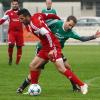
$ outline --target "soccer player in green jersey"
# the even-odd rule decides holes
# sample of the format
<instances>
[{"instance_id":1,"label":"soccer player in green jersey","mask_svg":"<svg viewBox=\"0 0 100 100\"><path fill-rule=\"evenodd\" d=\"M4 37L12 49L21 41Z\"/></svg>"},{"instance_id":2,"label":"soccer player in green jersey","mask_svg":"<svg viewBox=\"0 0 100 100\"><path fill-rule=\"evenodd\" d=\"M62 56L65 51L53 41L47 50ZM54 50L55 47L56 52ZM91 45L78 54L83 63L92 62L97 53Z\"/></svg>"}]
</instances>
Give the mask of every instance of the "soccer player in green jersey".
<instances>
[{"instance_id":1,"label":"soccer player in green jersey","mask_svg":"<svg viewBox=\"0 0 100 100\"><path fill-rule=\"evenodd\" d=\"M99 37L100 37L100 32L97 31L94 35L90 36L82 36L78 35L75 31L74 32L72 28L76 25L77 21L76 17L73 16L69 16L65 22L64 22L61 20L52 20L52 21L47 23L52 32L54 33L59 40L62 48L63 50L64 44L66 41L67 40L70 38L76 39L81 41L83 42L95 39ZM26 78L22 85L18 88L17 92L19 93L23 92L23 91L27 86L28 85L30 84L30 76L29 74L28 78ZM62 57L66 67L71 70L71 66L68 62L68 61L63 55L62 53ZM72 80L71 82L73 87L74 92L75 91L79 90L77 86L73 84ZM39 52L39 51L42 47L40 43L37 45L37 52ZM44 68L44 66L47 62L45 63L39 67Z\"/></svg>"},{"instance_id":2,"label":"soccer player in green jersey","mask_svg":"<svg viewBox=\"0 0 100 100\"><path fill-rule=\"evenodd\" d=\"M52 0L46 0L46 4L47 8L43 9L42 12L43 13L48 13L46 14L50 13L48 14L52 13L50 14L56 14L56 10L52 8Z\"/></svg>"},{"instance_id":3,"label":"soccer player in green jersey","mask_svg":"<svg viewBox=\"0 0 100 100\"><path fill-rule=\"evenodd\" d=\"M52 9L52 0L46 0L46 6L47 8L42 9L42 13L49 14L56 14L57 15L56 11L53 7ZM47 23L53 20L51 19L46 20Z\"/></svg>"}]
</instances>

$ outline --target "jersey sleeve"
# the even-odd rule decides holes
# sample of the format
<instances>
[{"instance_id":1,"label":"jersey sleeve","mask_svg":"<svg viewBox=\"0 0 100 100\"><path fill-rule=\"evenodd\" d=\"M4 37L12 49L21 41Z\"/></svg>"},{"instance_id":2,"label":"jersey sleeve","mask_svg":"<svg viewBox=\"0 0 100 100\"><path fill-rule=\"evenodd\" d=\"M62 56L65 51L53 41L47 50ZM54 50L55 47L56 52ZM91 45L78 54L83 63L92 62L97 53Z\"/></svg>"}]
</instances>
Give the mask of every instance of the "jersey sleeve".
<instances>
[{"instance_id":1,"label":"jersey sleeve","mask_svg":"<svg viewBox=\"0 0 100 100\"><path fill-rule=\"evenodd\" d=\"M6 12L4 15L0 20L0 25L4 23L5 21L9 19L9 16Z\"/></svg>"},{"instance_id":2,"label":"jersey sleeve","mask_svg":"<svg viewBox=\"0 0 100 100\"><path fill-rule=\"evenodd\" d=\"M80 38L81 36L75 32L76 31L71 30L71 33L69 38L71 38L75 39L80 40Z\"/></svg>"},{"instance_id":3,"label":"jersey sleeve","mask_svg":"<svg viewBox=\"0 0 100 100\"><path fill-rule=\"evenodd\" d=\"M72 31L72 36L70 37L78 40L79 40L83 42L89 41L97 38L93 35L91 36L81 36L76 33L77 32Z\"/></svg>"},{"instance_id":4,"label":"jersey sleeve","mask_svg":"<svg viewBox=\"0 0 100 100\"><path fill-rule=\"evenodd\" d=\"M62 20L55 19L53 20L49 21L51 22L46 22L49 28L51 29L55 27L59 26L60 22L62 22Z\"/></svg>"},{"instance_id":5,"label":"jersey sleeve","mask_svg":"<svg viewBox=\"0 0 100 100\"><path fill-rule=\"evenodd\" d=\"M30 23L32 28L35 29L34 32L35 34L40 35L44 37L45 35L46 38L46 42L47 40L51 49L54 49L53 41L50 34L52 34L48 27L47 28L47 24L42 20L40 20L37 18L34 23L33 25L33 22Z\"/></svg>"}]
</instances>

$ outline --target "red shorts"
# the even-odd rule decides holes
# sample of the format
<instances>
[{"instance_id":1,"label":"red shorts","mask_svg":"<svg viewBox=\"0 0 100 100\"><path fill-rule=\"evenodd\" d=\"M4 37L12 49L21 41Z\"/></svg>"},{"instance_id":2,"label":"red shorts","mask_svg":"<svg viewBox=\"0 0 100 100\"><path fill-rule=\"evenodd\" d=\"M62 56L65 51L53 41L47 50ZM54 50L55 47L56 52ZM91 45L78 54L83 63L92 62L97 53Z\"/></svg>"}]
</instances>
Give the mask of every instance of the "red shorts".
<instances>
[{"instance_id":1,"label":"red shorts","mask_svg":"<svg viewBox=\"0 0 100 100\"><path fill-rule=\"evenodd\" d=\"M23 33L14 32L16 33L11 32L9 33L8 34L8 44L16 44L18 46L23 46L24 44Z\"/></svg>"},{"instance_id":2,"label":"red shorts","mask_svg":"<svg viewBox=\"0 0 100 100\"><path fill-rule=\"evenodd\" d=\"M57 52L53 55L53 58L52 56L53 59L50 59L48 55L48 53L51 51L47 49L41 49L37 55L41 58L47 61L48 60L52 61L56 61L57 59L62 58L61 48L56 48L56 46L54 50Z\"/></svg>"}]
</instances>

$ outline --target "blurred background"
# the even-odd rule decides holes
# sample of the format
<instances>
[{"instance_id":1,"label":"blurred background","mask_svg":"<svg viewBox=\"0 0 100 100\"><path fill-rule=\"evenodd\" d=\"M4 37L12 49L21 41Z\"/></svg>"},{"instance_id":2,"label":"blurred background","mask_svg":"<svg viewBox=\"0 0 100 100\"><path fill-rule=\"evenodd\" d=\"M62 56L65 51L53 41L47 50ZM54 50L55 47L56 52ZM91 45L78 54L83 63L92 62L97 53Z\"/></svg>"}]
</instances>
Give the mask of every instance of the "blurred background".
<instances>
[{"instance_id":1,"label":"blurred background","mask_svg":"<svg viewBox=\"0 0 100 100\"><path fill-rule=\"evenodd\" d=\"M75 28L74 29L77 33L83 36L84 34L85 36L94 34L96 31L100 29L100 0L52 0L53 2L52 7L57 11L57 15L61 17L63 19L61 20L66 20L67 17L71 15L73 15L77 17L78 21L78 22ZM38 12L42 12L40 11L44 8L46 8L45 0L20 0L20 5L21 9L23 7L28 9L31 13L32 14ZM7 41L7 36L8 22L5 22L4 24L0 26L0 43L6 43ZM6 10L10 9L10 1L12 0L0 0L0 18L1 18ZM25 43L33 43L39 40L37 38L32 36L28 36L25 30L24 29L25 33L24 31L25 34L24 35ZM88 42L82 43L82 44L100 44L100 39L95 39L97 40L93 40ZM72 44L76 43L74 44L81 44L81 43L81 42L76 40L70 39L68 41L69 44L73 43Z\"/></svg>"}]
</instances>

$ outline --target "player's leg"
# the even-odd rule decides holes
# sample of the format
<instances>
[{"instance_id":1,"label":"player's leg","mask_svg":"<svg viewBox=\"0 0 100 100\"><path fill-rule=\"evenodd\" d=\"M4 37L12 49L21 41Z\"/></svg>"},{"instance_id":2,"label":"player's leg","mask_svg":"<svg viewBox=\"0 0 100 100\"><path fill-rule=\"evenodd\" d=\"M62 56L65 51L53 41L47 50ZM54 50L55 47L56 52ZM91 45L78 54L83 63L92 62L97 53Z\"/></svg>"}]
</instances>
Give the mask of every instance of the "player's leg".
<instances>
[{"instance_id":1,"label":"player's leg","mask_svg":"<svg viewBox=\"0 0 100 100\"><path fill-rule=\"evenodd\" d=\"M41 70L40 66L45 62L47 62L45 60L37 56L32 60L32 62L30 64L30 75L29 73L28 78L26 78L24 82L22 84L17 90L17 93L22 93L25 88L31 83L32 84L37 84L38 82L39 77L41 72Z\"/></svg>"},{"instance_id":2,"label":"player's leg","mask_svg":"<svg viewBox=\"0 0 100 100\"><path fill-rule=\"evenodd\" d=\"M22 54L22 46L16 46L17 48L16 60L16 64L19 64Z\"/></svg>"},{"instance_id":3,"label":"player's leg","mask_svg":"<svg viewBox=\"0 0 100 100\"><path fill-rule=\"evenodd\" d=\"M25 80L25 84L24 82L21 87L17 90L17 93L22 93L26 86L30 84L30 80L31 82L31 84L38 84L38 80L41 72L41 69L39 67L44 61L45 63L45 60L37 56L32 60L32 62L30 64L30 73L28 77L28 80ZM27 81L27 82L26 83L26 81Z\"/></svg>"},{"instance_id":4,"label":"player's leg","mask_svg":"<svg viewBox=\"0 0 100 100\"><path fill-rule=\"evenodd\" d=\"M39 42L38 42L35 49L36 55L37 55L42 48L42 44ZM47 61L43 62L39 67L40 69L44 69L45 65L49 62Z\"/></svg>"},{"instance_id":5,"label":"player's leg","mask_svg":"<svg viewBox=\"0 0 100 100\"><path fill-rule=\"evenodd\" d=\"M26 87L30 84L31 80L30 73L24 80L23 82L19 87L16 92L18 93L22 93ZM46 63L47 65L48 61L45 62L43 62L39 67L39 69L43 70Z\"/></svg>"},{"instance_id":6,"label":"player's leg","mask_svg":"<svg viewBox=\"0 0 100 100\"><path fill-rule=\"evenodd\" d=\"M16 64L19 64L22 54L22 48L24 45L24 43L23 34L19 32L19 33L16 34L15 37L17 50L16 57Z\"/></svg>"},{"instance_id":7,"label":"player's leg","mask_svg":"<svg viewBox=\"0 0 100 100\"><path fill-rule=\"evenodd\" d=\"M12 59L13 53L14 44L9 44L8 46L8 50L9 60L8 64L11 65L12 63L13 57Z\"/></svg>"},{"instance_id":8,"label":"player's leg","mask_svg":"<svg viewBox=\"0 0 100 100\"><path fill-rule=\"evenodd\" d=\"M18 93L22 93L25 89L31 82L31 78L29 73L28 77L26 77L22 84L20 86L17 90L16 92Z\"/></svg>"},{"instance_id":9,"label":"player's leg","mask_svg":"<svg viewBox=\"0 0 100 100\"><path fill-rule=\"evenodd\" d=\"M87 87L88 88L87 84L83 83L71 70L65 68L64 64L62 59L61 58L57 60L56 60L55 64L59 72L66 76L68 79L74 82L74 84L76 84L80 87L82 94L86 94L88 91Z\"/></svg>"},{"instance_id":10,"label":"player's leg","mask_svg":"<svg viewBox=\"0 0 100 100\"><path fill-rule=\"evenodd\" d=\"M41 72L41 69L38 67L44 62L46 61L42 58L38 56L36 56L32 61L30 64L30 72L31 80L31 84L38 84L38 80Z\"/></svg>"},{"instance_id":11,"label":"player's leg","mask_svg":"<svg viewBox=\"0 0 100 100\"><path fill-rule=\"evenodd\" d=\"M14 34L10 32L9 34L8 32L8 50L9 60L8 64L11 65L12 63L13 57L12 59L13 54L13 50L15 43L15 39Z\"/></svg>"},{"instance_id":12,"label":"player's leg","mask_svg":"<svg viewBox=\"0 0 100 100\"><path fill-rule=\"evenodd\" d=\"M69 64L67 58L62 54L63 61L66 68L70 70L72 69L71 65ZM80 91L79 87L75 84L74 83L71 79L70 81L74 92L78 91L76 92Z\"/></svg>"},{"instance_id":13,"label":"player's leg","mask_svg":"<svg viewBox=\"0 0 100 100\"><path fill-rule=\"evenodd\" d=\"M16 92L18 93L22 93L26 87L30 84L30 79L31 81L30 76L29 74L28 77L27 76L21 85L20 85ZM42 47L41 43L39 43L41 42L37 43L36 48L35 52L36 50L36 56L38 54ZM43 62L39 67L40 69L44 69L45 65L49 62L47 61Z\"/></svg>"}]
</instances>

